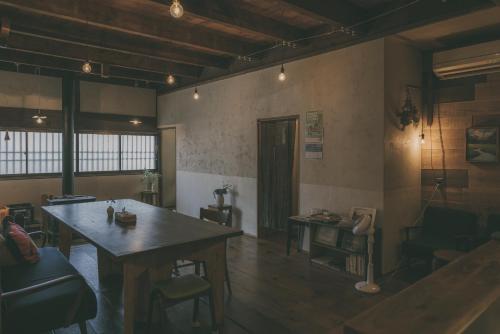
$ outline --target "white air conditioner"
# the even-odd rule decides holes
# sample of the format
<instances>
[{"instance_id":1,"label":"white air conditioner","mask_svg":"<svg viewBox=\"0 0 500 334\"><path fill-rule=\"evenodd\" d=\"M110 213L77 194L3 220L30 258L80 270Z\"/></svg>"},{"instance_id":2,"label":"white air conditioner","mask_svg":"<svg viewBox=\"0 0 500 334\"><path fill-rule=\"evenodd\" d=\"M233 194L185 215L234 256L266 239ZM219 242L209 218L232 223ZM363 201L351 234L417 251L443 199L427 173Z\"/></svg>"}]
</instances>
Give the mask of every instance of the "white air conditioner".
<instances>
[{"instance_id":1,"label":"white air conditioner","mask_svg":"<svg viewBox=\"0 0 500 334\"><path fill-rule=\"evenodd\" d=\"M477 75L496 72L500 72L500 40L489 42L466 47L439 52L433 54L433 69L436 76L441 79L445 80Z\"/></svg>"}]
</instances>

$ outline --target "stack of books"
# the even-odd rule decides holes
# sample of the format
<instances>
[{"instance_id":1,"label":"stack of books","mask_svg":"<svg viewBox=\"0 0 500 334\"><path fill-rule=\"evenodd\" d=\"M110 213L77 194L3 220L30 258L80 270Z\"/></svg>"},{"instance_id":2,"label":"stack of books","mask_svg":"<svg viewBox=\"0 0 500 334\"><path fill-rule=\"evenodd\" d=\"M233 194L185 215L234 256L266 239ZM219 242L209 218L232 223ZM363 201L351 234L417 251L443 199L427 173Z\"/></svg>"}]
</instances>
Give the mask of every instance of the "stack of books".
<instances>
[{"instance_id":1,"label":"stack of books","mask_svg":"<svg viewBox=\"0 0 500 334\"><path fill-rule=\"evenodd\" d=\"M365 257L364 255L350 255L346 257L346 270L347 272L357 276L365 276L366 272L366 268Z\"/></svg>"}]
</instances>

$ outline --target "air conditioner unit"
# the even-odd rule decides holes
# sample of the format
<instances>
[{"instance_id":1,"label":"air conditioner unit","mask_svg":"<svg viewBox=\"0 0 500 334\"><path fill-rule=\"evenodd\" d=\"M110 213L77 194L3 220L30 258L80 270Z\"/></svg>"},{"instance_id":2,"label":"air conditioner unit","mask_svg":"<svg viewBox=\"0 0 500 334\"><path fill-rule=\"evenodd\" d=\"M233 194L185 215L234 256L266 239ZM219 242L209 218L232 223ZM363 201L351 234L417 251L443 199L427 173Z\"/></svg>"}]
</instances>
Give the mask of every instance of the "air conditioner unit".
<instances>
[{"instance_id":1,"label":"air conditioner unit","mask_svg":"<svg viewBox=\"0 0 500 334\"><path fill-rule=\"evenodd\" d=\"M477 75L496 72L500 72L500 40L489 42L466 47L439 52L433 54L433 69L436 76L441 79L445 80Z\"/></svg>"}]
</instances>

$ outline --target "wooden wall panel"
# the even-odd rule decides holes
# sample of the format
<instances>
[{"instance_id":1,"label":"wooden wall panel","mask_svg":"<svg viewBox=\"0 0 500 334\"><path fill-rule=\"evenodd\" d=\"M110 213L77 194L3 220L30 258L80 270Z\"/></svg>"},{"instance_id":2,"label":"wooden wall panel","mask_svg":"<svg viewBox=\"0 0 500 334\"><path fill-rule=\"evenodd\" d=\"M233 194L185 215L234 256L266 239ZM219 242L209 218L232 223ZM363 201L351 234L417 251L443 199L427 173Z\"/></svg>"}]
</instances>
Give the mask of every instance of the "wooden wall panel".
<instances>
[{"instance_id":1,"label":"wooden wall panel","mask_svg":"<svg viewBox=\"0 0 500 334\"><path fill-rule=\"evenodd\" d=\"M493 212L500 212L500 164L486 164L470 163L465 160L465 132L468 127L475 126L500 126L500 73L484 76L480 79L466 79L454 82L438 82L439 97L434 107L433 125L424 127L425 142L422 146L422 199L425 204L433 194L435 177L447 176L446 184L434 196L431 202L432 205L460 208L476 212L483 215ZM474 95L472 100L470 90L472 86ZM460 97L460 91L465 95Z\"/></svg>"}]
</instances>

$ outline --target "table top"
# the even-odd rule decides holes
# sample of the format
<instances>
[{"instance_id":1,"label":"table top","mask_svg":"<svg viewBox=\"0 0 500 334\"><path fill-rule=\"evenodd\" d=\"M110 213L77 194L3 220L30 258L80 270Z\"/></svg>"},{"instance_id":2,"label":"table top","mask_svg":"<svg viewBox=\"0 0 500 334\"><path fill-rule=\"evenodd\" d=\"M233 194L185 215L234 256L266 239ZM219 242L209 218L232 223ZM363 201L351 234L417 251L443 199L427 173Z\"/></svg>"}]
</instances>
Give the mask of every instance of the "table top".
<instances>
[{"instance_id":1,"label":"table top","mask_svg":"<svg viewBox=\"0 0 500 334\"><path fill-rule=\"evenodd\" d=\"M72 195L70 196L66 196L56 197L49 199L47 199L47 204L50 205L57 205L75 203L89 202L93 202L96 201L96 197L92 196L84 195Z\"/></svg>"},{"instance_id":2,"label":"table top","mask_svg":"<svg viewBox=\"0 0 500 334\"><path fill-rule=\"evenodd\" d=\"M147 252L187 245L195 245L202 242L222 240L232 237L243 235L241 230L204 222L198 219L130 199L116 200L113 206L117 212L124 207L128 211L137 215L137 223L133 226L123 226L108 219L106 210L110 204L105 201L42 207L42 210L84 237L96 246L102 248L118 259Z\"/></svg>"},{"instance_id":3,"label":"table top","mask_svg":"<svg viewBox=\"0 0 500 334\"><path fill-rule=\"evenodd\" d=\"M390 333L408 333L447 334L461 333L495 302L500 296L500 241L493 240L458 259L421 280L392 297L387 299L346 322L345 333L381 334Z\"/></svg>"}]
</instances>

